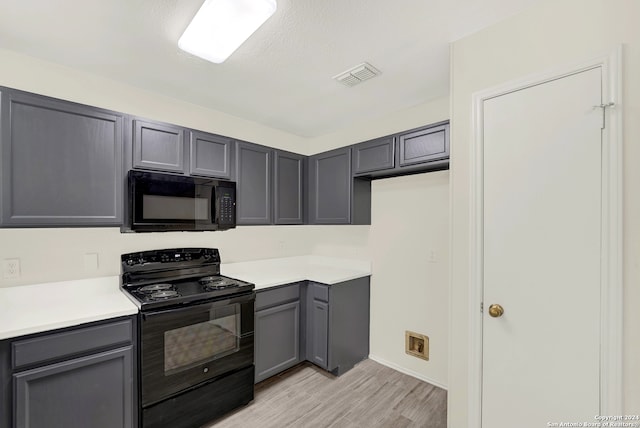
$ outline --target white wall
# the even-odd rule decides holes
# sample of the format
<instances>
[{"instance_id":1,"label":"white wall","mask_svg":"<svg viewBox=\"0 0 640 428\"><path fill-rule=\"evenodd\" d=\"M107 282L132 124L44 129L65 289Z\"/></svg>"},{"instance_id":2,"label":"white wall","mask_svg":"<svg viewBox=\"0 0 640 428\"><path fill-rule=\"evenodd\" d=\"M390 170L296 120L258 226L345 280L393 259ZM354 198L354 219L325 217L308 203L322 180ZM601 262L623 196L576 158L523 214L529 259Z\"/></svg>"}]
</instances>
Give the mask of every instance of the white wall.
<instances>
[{"instance_id":1,"label":"white wall","mask_svg":"<svg viewBox=\"0 0 640 428\"><path fill-rule=\"evenodd\" d=\"M528 11L452 44L452 72L451 76L452 132L451 181L452 212L451 331L449 394L449 427L462 428L467 426L468 323L469 185L469 146L471 139L471 97L474 92L534 73L582 61L612 50L618 43L624 43L624 149L624 301L624 413L629 414L640 414L640 340L640 313L637 309L640 305L640 196L640 120L640 40L640 27L637 20L640 15L640 2L633 0L557 0L545 1Z\"/></svg>"},{"instance_id":2,"label":"white wall","mask_svg":"<svg viewBox=\"0 0 640 428\"><path fill-rule=\"evenodd\" d=\"M449 97L442 97L389 115L375 120L353 124L347 128L334 133L308 139L308 154L310 155L368 140L440 121L449 119Z\"/></svg>"},{"instance_id":3,"label":"white wall","mask_svg":"<svg viewBox=\"0 0 640 428\"><path fill-rule=\"evenodd\" d=\"M371 291L371 303L370 354L372 358L412 374L439 386L447 387L448 353L449 226L449 170L373 181L372 208L372 220L370 244L373 267ZM405 330L427 335L430 339L430 360L426 361L405 353ZM432 252L435 260L429 261Z\"/></svg>"}]
</instances>

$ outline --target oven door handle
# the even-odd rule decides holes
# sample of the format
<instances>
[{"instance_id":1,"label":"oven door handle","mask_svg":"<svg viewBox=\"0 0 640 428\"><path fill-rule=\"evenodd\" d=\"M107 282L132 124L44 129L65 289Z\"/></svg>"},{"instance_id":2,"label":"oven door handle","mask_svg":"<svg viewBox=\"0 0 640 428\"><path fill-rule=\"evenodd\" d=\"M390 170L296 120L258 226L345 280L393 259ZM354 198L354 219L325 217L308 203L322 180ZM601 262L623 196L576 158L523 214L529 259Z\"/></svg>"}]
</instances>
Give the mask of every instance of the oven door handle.
<instances>
[{"instance_id":1,"label":"oven door handle","mask_svg":"<svg viewBox=\"0 0 640 428\"><path fill-rule=\"evenodd\" d=\"M200 303L191 303L181 307L176 307L164 310L148 312L143 312L142 315L143 320L152 320L160 316L180 313L182 314L197 313L207 310L218 308L235 304L249 303L255 300L255 292L250 292L252 293L243 294L220 300L202 302Z\"/></svg>"}]
</instances>

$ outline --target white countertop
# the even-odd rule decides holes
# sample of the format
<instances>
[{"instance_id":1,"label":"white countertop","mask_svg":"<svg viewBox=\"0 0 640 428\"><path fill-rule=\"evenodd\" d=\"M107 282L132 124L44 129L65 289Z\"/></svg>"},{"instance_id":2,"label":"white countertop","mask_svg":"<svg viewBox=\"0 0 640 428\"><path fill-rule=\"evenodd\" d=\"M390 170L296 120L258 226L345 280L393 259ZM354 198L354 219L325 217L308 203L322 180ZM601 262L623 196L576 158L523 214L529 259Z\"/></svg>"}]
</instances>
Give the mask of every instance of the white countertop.
<instances>
[{"instance_id":1,"label":"white countertop","mask_svg":"<svg viewBox=\"0 0 640 428\"><path fill-rule=\"evenodd\" d=\"M115 276L21 286L0 288L0 340L35 333L77 325L88 322L97 321L126 315L137 314L138 308L120 291L119 282L119 277Z\"/></svg>"},{"instance_id":2,"label":"white countertop","mask_svg":"<svg viewBox=\"0 0 640 428\"><path fill-rule=\"evenodd\" d=\"M95 278L0 288L0 340L123 316L138 313L138 308L120 289L118 276ZM221 274L254 283L257 290L300 281L309 280L330 285L371 275L371 262L318 256L299 256L293 257L221 264Z\"/></svg>"},{"instance_id":3,"label":"white countertop","mask_svg":"<svg viewBox=\"0 0 640 428\"><path fill-rule=\"evenodd\" d=\"M330 285L371 275L371 264L367 261L307 255L309 256L302 256L233 263L222 263L221 268L221 274L253 283L256 290L299 281L309 280Z\"/></svg>"}]
</instances>

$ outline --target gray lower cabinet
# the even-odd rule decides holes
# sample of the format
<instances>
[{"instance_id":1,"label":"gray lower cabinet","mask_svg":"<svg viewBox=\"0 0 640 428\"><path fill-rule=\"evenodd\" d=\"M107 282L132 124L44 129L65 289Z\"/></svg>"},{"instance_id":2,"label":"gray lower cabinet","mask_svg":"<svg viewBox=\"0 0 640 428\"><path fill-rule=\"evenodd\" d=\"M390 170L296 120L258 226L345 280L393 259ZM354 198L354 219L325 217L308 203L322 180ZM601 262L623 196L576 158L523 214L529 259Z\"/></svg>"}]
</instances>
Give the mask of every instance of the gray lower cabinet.
<instances>
[{"instance_id":1,"label":"gray lower cabinet","mask_svg":"<svg viewBox=\"0 0 640 428\"><path fill-rule=\"evenodd\" d=\"M369 178L353 178L352 172L351 147L346 147L314 155L309 158L308 199L308 210L309 224L371 224L371 184Z\"/></svg>"},{"instance_id":2,"label":"gray lower cabinet","mask_svg":"<svg viewBox=\"0 0 640 428\"><path fill-rule=\"evenodd\" d=\"M245 142L236 142L236 166L237 194L236 221L238 225L265 224L272 224L272 173L273 165L272 161L273 151L267 147Z\"/></svg>"},{"instance_id":3,"label":"gray lower cabinet","mask_svg":"<svg viewBox=\"0 0 640 428\"><path fill-rule=\"evenodd\" d=\"M329 303L314 299L311 300L308 314L310 327L307 336L309 353L307 359L317 365L328 370L328 352L329 312ZM314 287L315 285L310 286Z\"/></svg>"},{"instance_id":4,"label":"gray lower cabinet","mask_svg":"<svg viewBox=\"0 0 640 428\"><path fill-rule=\"evenodd\" d=\"M92 427L133 427L133 398L131 385L133 358L132 346L125 347L54 364L19 373L14 375L15 391L15 427L20 428L45 428Z\"/></svg>"},{"instance_id":5,"label":"gray lower cabinet","mask_svg":"<svg viewBox=\"0 0 640 428\"><path fill-rule=\"evenodd\" d=\"M233 165L234 141L227 137L196 131L189 131L190 155L190 174L194 175L226 179L233 179L232 171Z\"/></svg>"},{"instance_id":6,"label":"gray lower cabinet","mask_svg":"<svg viewBox=\"0 0 640 428\"><path fill-rule=\"evenodd\" d=\"M256 383L276 374L300 362L301 358L301 341L302 337L300 292L301 284L297 283L286 286L265 290L258 290L256 294L255 335L255 369Z\"/></svg>"},{"instance_id":7,"label":"gray lower cabinet","mask_svg":"<svg viewBox=\"0 0 640 428\"><path fill-rule=\"evenodd\" d=\"M305 156L293 153L278 150L274 150L274 224L303 224L305 220L304 215L305 175Z\"/></svg>"},{"instance_id":8,"label":"gray lower cabinet","mask_svg":"<svg viewBox=\"0 0 640 428\"><path fill-rule=\"evenodd\" d=\"M336 375L340 375L352 368L355 364L367 358L369 353L369 334L370 284L369 277L364 277L328 286L328 285L310 282L307 291L306 351L308 360Z\"/></svg>"},{"instance_id":9,"label":"gray lower cabinet","mask_svg":"<svg viewBox=\"0 0 640 428\"><path fill-rule=\"evenodd\" d=\"M53 428L86 427L137 428L136 352L135 345L136 318L132 316L109 321L89 324L78 327L7 340L0 344L0 364L4 396L2 400L3 407L9 413L2 415L1 424L10 423L17 428Z\"/></svg>"},{"instance_id":10,"label":"gray lower cabinet","mask_svg":"<svg viewBox=\"0 0 640 428\"><path fill-rule=\"evenodd\" d=\"M131 126L131 132L133 156L133 167L137 168L178 173L187 173L186 163L188 146L185 142L185 130L181 127L164 123L133 118Z\"/></svg>"},{"instance_id":11,"label":"gray lower cabinet","mask_svg":"<svg viewBox=\"0 0 640 428\"><path fill-rule=\"evenodd\" d=\"M369 353L369 315L370 303L369 276L331 285L309 282L295 283L279 287L256 291L255 352L256 383L282 371L302 361L307 360L336 375L340 375L352 368L355 364L367 358Z\"/></svg>"},{"instance_id":12,"label":"gray lower cabinet","mask_svg":"<svg viewBox=\"0 0 640 428\"><path fill-rule=\"evenodd\" d=\"M0 87L1 104L0 109L0 224L5 227L46 226L109 226L122 224L123 182L123 115L119 113Z\"/></svg>"}]
</instances>

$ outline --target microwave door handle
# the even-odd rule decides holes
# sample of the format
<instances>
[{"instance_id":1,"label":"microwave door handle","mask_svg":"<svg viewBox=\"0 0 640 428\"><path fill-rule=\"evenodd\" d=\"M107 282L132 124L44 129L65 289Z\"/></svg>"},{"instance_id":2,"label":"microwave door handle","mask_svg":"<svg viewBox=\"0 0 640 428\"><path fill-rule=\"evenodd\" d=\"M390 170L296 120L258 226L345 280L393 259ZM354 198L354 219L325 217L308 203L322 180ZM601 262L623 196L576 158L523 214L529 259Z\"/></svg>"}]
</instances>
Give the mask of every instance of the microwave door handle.
<instances>
[{"instance_id":1,"label":"microwave door handle","mask_svg":"<svg viewBox=\"0 0 640 428\"><path fill-rule=\"evenodd\" d=\"M215 186L211 186L211 220L212 224L218 224L219 222L219 207L218 194L217 190Z\"/></svg>"}]
</instances>

